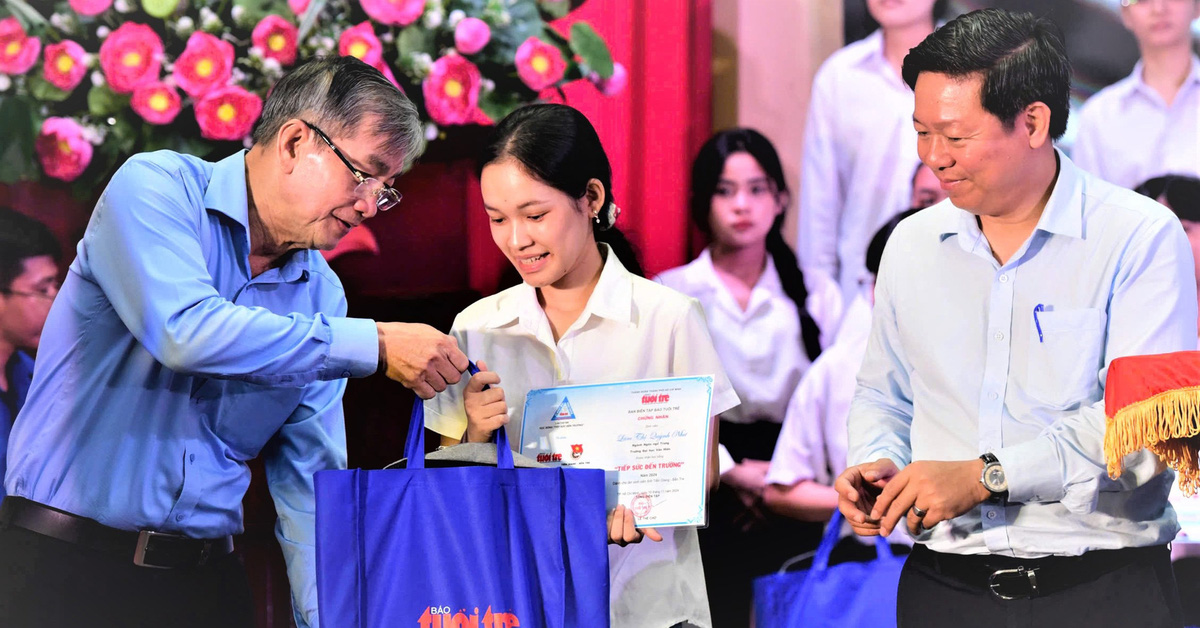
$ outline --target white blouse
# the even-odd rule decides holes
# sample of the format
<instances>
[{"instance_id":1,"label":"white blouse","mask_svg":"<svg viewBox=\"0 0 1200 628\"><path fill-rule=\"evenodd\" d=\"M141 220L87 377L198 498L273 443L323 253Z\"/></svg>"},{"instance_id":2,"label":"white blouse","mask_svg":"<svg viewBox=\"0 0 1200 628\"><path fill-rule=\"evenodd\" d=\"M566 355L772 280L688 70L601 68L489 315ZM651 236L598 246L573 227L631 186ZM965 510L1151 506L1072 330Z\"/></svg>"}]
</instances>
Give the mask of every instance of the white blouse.
<instances>
[{"instance_id":1,"label":"white blouse","mask_svg":"<svg viewBox=\"0 0 1200 628\"><path fill-rule=\"evenodd\" d=\"M716 274L708 248L689 264L662 272L655 280L698 300L703 307L715 348L742 404L721 414L721 419L735 423L749 423L760 420L782 423L789 399L810 364L801 336L799 315L795 304L784 291L774 263L768 255L765 269L753 289L746 310L742 310L728 289ZM810 294L806 307L822 331L821 347L830 346L842 312L842 301L839 291L830 290L820 298Z\"/></svg>"},{"instance_id":2,"label":"white blouse","mask_svg":"<svg viewBox=\"0 0 1200 628\"><path fill-rule=\"evenodd\" d=\"M545 387L694 375L714 375L713 414L718 414L738 405L738 399L714 349L698 302L628 272L605 245L601 245L606 261L599 280L582 314L556 343L534 288L521 284L472 304L455 318L451 332L470 359L482 359L500 375L509 410L509 435L519 435L526 392ZM609 545L611 616L613 628L665 628L684 621L706 628L712 628L696 528L662 529L663 542L646 541L625 547ZM461 395L465 380L425 403L426 426L437 433L460 438L467 424Z\"/></svg>"}]
</instances>

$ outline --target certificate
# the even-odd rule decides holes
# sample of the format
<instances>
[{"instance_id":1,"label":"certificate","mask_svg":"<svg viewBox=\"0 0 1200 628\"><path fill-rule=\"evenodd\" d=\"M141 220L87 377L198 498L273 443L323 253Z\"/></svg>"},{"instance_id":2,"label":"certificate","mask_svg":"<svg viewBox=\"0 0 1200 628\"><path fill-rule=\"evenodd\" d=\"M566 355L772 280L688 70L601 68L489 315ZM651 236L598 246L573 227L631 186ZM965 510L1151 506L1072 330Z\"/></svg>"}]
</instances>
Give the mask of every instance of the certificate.
<instances>
[{"instance_id":1,"label":"certificate","mask_svg":"<svg viewBox=\"0 0 1200 628\"><path fill-rule=\"evenodd\" d=\"M547 465L605 469L607 509L623 504L634 514L638 527L704 526L707 521L706 501L709 458L709 431L713 376L700 376L559 387L529 391L526 400L519 443L521 453Z\"/></svg>"}]
</instances>

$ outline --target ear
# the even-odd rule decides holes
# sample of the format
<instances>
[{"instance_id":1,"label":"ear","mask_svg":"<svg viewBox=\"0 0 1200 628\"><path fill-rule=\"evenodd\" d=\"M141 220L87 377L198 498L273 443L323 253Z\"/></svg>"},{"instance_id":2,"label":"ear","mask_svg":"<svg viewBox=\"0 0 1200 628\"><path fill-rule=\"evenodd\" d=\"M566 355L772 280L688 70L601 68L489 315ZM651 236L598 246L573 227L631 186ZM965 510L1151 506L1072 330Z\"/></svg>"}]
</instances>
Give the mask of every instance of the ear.
<instances>
[{"instance_id":1,"label":"ear","mask_svg":"<svg viewBox=\"0 0 1200 628\"><path fill-rule=\"evenodd\" d=\"M777 215L785 213L791 201L790 193L787 191L780 191L777 195L779 208L776 213Z\"/></svg>"},{"instance_id":2,"label":"ear","mask_svg":"<svg viewBox=\"0 0 1200 628\"><path fill-rule=\"evenodd\" d=\"M1025 110L1019 117L1017 123L1022 124L1025 132L1028 136L1030 148L1035 149L1039 148L1051 140L1049 133L1051 114L1050 108L1045 103L1038 101L1027 106Z\"/></svg>"},{"instance_id":3,"label":"ear","mask_svg":"<svg viewBox=\"0 0 1200 628\"><path fill-rule=\"evenodd\" d=\"M276 154L282 170L286 174L291 174L299 162L306 140L311 141L311 136L315 135L300 119L292 119L285 122L279 130L275 139Z\"/></svg>"},{"instance_id":4,"label":"ear","mask_svg":"<svg viewBox=\"0 0 1200 628\"><path fill-rule=\"evenodd\" d=\"M605 208L608 201L603 184L597 178L592 178L587 182L584 199L586 212L589 217L596 215Z\"/></svg>"}]
</instances>

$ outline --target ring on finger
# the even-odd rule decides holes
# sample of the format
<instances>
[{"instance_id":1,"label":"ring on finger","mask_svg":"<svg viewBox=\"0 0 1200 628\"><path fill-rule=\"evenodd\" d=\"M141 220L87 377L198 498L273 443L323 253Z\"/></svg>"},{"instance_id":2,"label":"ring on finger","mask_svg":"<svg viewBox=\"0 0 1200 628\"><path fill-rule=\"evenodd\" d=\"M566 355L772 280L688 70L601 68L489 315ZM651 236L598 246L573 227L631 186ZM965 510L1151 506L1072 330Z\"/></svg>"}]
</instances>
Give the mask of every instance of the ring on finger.
<instances>
[{"instance_id":1,"label":"ring on finger","mask_svg":"<svg viewBox=\"0 0 1200 628\"><path fill-rule=\"evenodd\" d=\"M912 511L918 519L923 519L928 511L920 508L914 504L912 507Z\"/></svg>"}]
</instances>

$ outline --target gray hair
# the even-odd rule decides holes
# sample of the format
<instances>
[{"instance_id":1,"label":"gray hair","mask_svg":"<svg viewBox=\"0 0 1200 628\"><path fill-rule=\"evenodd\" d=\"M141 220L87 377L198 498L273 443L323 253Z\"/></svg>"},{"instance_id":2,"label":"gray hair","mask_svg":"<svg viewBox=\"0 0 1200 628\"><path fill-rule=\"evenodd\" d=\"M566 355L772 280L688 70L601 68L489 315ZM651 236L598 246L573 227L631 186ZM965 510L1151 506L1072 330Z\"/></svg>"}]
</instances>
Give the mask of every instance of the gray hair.
<instances>
[{"instance_id":1,"label":"gray hair","mask_svg":"<svg viewBox=\"0 0 1200 628\"><path fill-rule=\"evenodd\" d=\"M407 170L425 149L423 130L416 107L402 92L376 69L352 56L341 56L310 61L294 69L275 84L264 105L263 112L252 133L254 144L261 145L273 141L284 123L292 119L302 119L319 127L331 136L349 136L355 134L364 117L370 117L373 123L370 133L381 138L389 150L399 150L403 157L403 170Z\"/></svg>"}]
</instances>

